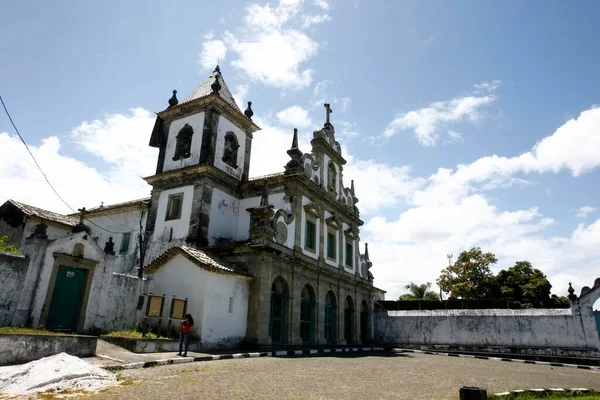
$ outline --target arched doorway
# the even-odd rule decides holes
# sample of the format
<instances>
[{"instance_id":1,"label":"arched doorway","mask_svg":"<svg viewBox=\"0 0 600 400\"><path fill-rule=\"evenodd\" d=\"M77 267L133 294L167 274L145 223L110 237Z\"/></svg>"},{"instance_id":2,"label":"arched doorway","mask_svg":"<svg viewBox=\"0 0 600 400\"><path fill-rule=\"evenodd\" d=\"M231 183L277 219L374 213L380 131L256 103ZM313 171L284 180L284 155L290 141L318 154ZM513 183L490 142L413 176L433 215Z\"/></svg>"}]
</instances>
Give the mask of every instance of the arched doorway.
<instances>
[{"instance_id":1,"label":"arched doorway","mask_svg":"<svg viewBox=\"0 0 600 400\"><path fill-rule=\"evenodd\" d=\"M352 344L354 341L354 303L351 297L349 295L346 299L344 313L344 337L347 344Z\"/></svg>"},{"instance_id":2,"label":"arched doorway","mask_svg":"<svg viewBox=\"0 0 600 400\"><path fill-rule=\"evenodd\" d=\"M334 293L330 291L326 294L325 303L324 332L324 334L327 344L331 345L337 343L336 334L336 302Z\"/></svg>"},{"instance_id":3,"label":"arched doorway","mask_svg":"<svg viewBox=\"0 0 600 400\"><path fill-rule=\"evenodd\" d=\"M286 282L283 278L279 277L272 283L271 294L271 305L270 316L269 333L273 344L281 344L285 343L287 335L287 323L286 318L287 310L287 306L289 295L288 286Z\"/></svg>"},{"instance_id":4,"label":"arched doorway","mask_svg":"<svg viewBox=\"0 0 600 400\"><path fill-rule=\"evenodd\" d=\"M301 293L300 327L300 335L304 344L313 344L314 340L315 314L314 310L315 306L315 298L314 291L311 286L305 285Z\"/></svg>"},{"instance_id":5,"label":"arched doorway","mask_svg":"<svg viewBox=\"0 0 600 400\"><path fill-rule=\"evenodd\" d=\"M363 300L361 303L360 326L360 337L362 344L367 344L369 341L369 313L368 306L367 302Z\"/></svg>"}]
</instances>

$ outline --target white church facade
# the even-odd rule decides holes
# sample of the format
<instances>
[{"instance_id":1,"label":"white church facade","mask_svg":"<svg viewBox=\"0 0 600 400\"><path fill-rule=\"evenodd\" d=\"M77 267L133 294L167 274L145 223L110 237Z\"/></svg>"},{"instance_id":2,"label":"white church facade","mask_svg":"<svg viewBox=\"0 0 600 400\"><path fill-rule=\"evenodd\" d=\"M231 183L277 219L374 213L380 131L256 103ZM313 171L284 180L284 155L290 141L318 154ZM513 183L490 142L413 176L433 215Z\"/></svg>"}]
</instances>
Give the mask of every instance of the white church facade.
<instances>
[{"instance_id":1,"label":"white church facade","mask_svg":"<svg viewBox=\"0 0 600 400\"><path fill-rule=\"evenodd\" d=\"M384 292L374 287L367 244L362 252L359 235L360 218L353 184L343 180L344 159L330 119L331 109L326 103L326 120L323 128L314 132L309 154L298 149L297 130L290 137L289 161L281 173L255 178L249 177L250 158L270 156L251 153L253 136L261 130L252 120L251 102L244 112L239 109L218 68L184 101L178 102L175 90L167 109L158 113L149 144L159 150L156 173L143 179L153 188L149 197L118 204L79 210L80 214L62 215L10 200L0 207L0 235L23 250L23 256L0 255L0 283L11 290L0 296L0 324L23 324L83 332L130 329L137 325L165 331L173 328L184 311L192 314L197 324L193 333L208 345L234 346L243 342L255 345L286 345L367 344L373 339L373 312L375 302L384 298Z\"/></svg>"}]
</instances>

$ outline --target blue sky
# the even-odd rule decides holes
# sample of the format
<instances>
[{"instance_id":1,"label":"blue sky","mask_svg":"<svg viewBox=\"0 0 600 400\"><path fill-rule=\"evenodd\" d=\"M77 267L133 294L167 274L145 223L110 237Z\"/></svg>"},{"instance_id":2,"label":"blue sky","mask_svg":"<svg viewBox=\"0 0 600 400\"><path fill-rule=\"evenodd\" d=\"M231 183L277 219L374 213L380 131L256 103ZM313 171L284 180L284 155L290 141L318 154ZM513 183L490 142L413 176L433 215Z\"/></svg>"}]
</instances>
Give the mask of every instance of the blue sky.
<instances>
[{"instance_id":1,"label":"blue sky","mask_svg":"<svg viewBox=\"0 0 600 400\"><path fill-rule=\"evenodd\" d=\"M598 1L497 2L288 0L281 2L158 2L20 2L0 7L0 37L1 93L22 133L69 202L78 207L146 195L148 189L138 178L153 169L155 151L147 147L154 112L164 109L172 89L177 89L181 100L208 76L219 56L224 78L239 102L251 100L262 131L256 134L252 170L256 174L281 170L293 126L299 127L306 152L311 132L324 122L323 101L332 102L332 120L349 163L344 174L346 186L354 177L365 223L360 239L369 242L377 284L395 298L409 281L433 282L446 262L445 255L477 245L498 255L498 268L509 268L517 259L528 259L549 275L556 293L564 294L568 280L579 288L600 275L600 184L600 117L594 108L600 90L598 37L600 29L590 16L600 13ZM66 207L50 193L26 159L7 118L0 118L0 141L5 142L0 181L0 200L11 198L64 212ZM539 152L527 153L544 138L549 138ZM273 151L283 154L279 158L263 157ZM506 159L489 159L493 154Z\"/></svg>"}]
</instances>

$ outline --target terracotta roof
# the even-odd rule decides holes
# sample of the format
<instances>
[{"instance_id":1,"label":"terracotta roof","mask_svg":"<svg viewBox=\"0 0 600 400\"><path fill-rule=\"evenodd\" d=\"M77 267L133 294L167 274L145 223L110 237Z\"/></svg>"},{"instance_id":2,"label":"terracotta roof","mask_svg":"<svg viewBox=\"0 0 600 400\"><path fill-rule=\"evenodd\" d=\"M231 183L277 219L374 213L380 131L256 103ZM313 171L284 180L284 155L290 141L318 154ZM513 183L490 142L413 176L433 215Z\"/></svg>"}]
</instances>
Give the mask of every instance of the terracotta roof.
<instances>
[{"instance_id":1,"label":"terracotta roof","mask_svg":"<svg viewBox=\"0 0 600 400\"><path fill-rule=\"evenodd\" d=\"M142 204L146 202L150 201L150 197L149 197L118 203L107 205L103 205L96 207L91 208L86 210L87 213L91 213L96 212L112 210L123 208L138 204ZM77 216L80 214L76 213L74 214L69 214L69 216Z\"/></svg>"},{"instance_id":2,"label":"terracotta roof","mask_svg":"<svg viewBox=\"0 0 600 400\"><path fill-rule=\"evenodd\" d=\"M144 268L147 273L152 273L167 263L177 255L182 255L198 266L212 272L224 274L238 275L252 277L249 273L229 264L215 256L194 248L186 246L176 246L170 248Z\"/></svg>"},{"instance_id":3,"label":"terracotta roof","mask_svg":"<svg viewBox=\"0 0 600 400\"><path fill-rule=\"evenodd\" d=\"M241 111L236 102L223 78L222 74L219 71L215 70L212 74L185 99L182 102L182 104L193 100L207 96L213 93L211 86L215 81L215 76L218 75L219 77L219 83L221 86L221 88L217 94L239 111Z\"/></svg>"},{"instance_id":4,"label":"terracotta roof","mask_svg":"<svg viewBox=\"0 0 600 400\"><path fill-rule=\"evenodd\" d=\"M72 216L65 215L46 210L32 206L9 199L6 203L10 203L14 206L20 210L25 214L29 216L35 216L41 219L54 222L68 226L75 226L79 221L79 219Z\"/></svg>"},{"instance_id":5,"label":"terracotta roof","mask_svg":"<svg viewBox=\"0 0 600 400\"><path fill-rule=\"evenodd\" d=\"M252 177L249 178L249 181L253 181L271 178L272 177L283 176L284 174L284 172L277 172L279 173L274 173L260 176Z\"/></svg>"}]
</instances>

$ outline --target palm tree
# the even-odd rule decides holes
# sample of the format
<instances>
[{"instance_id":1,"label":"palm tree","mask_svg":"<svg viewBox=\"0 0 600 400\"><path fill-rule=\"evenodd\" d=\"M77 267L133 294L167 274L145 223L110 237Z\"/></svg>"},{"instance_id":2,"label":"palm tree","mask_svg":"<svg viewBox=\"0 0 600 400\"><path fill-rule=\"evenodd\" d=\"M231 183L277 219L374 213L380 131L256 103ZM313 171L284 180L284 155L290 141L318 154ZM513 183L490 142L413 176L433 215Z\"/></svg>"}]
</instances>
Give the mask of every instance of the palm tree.
<instances>
[{"instance_id":1,"label":"palm tree","mask_svg":"<svg viewBox=\"0 0 600 400\"><path fill-rule=\"evenodd\" d=\"M416 284L412 282L404 287L409 291L409 293L403 294L398 299L403 301L408 300L415 300L436 301L440 300L439 295L434 292L430 290L432 284L429 281L425 284Z\"/></svg>"}]
</instances>

